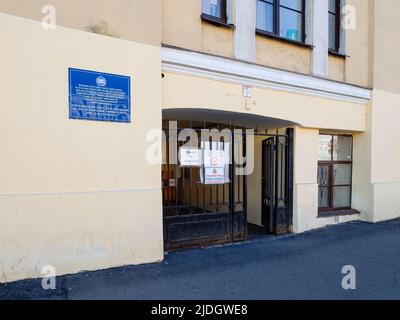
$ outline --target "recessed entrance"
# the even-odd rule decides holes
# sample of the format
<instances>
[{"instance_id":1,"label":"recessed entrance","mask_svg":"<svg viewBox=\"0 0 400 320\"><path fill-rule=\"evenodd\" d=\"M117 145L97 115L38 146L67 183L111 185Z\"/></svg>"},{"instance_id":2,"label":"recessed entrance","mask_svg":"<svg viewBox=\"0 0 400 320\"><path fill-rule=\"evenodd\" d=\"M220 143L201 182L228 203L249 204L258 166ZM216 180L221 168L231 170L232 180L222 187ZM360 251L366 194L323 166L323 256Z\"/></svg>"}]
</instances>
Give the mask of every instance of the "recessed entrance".
<instances>
[{"instance_id":1,"label":"recessed entrance","mask_svg":"<svg viewBox=\"0 0 400 320\"><path fill-rule=\"evenodd\" d=\"M230 119L222 121L214 121L198 119L190 120L169 117L163 121L163 129L165 137L162 173L164 228L164 245L166 250L214 245L247 240L249 231L276 234L291 233L291 226L292 144L293 129L287 129L284 134L268 134L267 128L261 131L252 124ZM255 161L254 166L262 166L262 190L249 189L248 176L252 167L250 150L255 136L264 139L263 148L263 162ZM263 227L248 225L248 193L259 193L263 204L259 213Z\"/></svg>"}]
</instances>

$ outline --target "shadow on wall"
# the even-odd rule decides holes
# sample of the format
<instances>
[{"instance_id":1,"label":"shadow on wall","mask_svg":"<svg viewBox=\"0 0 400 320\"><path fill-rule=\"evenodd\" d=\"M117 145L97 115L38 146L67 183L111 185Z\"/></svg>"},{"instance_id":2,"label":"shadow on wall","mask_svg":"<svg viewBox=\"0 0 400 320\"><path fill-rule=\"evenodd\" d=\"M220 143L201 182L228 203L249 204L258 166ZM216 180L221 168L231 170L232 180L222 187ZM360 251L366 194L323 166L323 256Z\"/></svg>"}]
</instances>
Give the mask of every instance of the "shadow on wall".
<instances>
[{"instance_id":1,"label":"shadow on wall","mask_svg":"<svg viewBox=\"0 0 400 320\"><path fill-rule=\"evenodd\" d=\"M107 22L103 20L102 20L93 25L89 26L85 28L87 30L86 31L98 34L116 38L120 38L120 35L109 27Z\"/></svg>"}]
</instances>

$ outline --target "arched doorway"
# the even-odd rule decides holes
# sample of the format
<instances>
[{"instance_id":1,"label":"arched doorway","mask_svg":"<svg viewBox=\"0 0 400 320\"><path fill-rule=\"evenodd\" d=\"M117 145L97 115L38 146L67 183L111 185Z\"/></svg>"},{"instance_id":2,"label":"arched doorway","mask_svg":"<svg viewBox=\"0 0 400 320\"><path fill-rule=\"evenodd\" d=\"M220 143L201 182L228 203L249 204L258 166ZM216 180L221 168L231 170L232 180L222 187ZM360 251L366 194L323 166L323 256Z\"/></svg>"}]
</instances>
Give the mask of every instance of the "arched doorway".
<instances>
[{"instance_id":1,"label":"arched doorway","mask_svg":"<svg viewBox=\"0 0 400 320\"><path fill-rule=\"evenodd\" d=\"M248 192L260 192L260 217L266 233L279 234L291 232L292 222L293 148L293 130L289 128L282 133L276 130L293 124L281 120L242 114L207 110L179 109L163 111L163 129L165 137L164 149L164 160L162 172L164 227L164 242L166 250L212 245L246 240L248 236ZM262 166L262 174L258 177L262 184L254 190L249 186L248 179L251 164L250 144L254 144L254 137L262 140L262 160L252 165Z\"/></svg>"}]
</instances>

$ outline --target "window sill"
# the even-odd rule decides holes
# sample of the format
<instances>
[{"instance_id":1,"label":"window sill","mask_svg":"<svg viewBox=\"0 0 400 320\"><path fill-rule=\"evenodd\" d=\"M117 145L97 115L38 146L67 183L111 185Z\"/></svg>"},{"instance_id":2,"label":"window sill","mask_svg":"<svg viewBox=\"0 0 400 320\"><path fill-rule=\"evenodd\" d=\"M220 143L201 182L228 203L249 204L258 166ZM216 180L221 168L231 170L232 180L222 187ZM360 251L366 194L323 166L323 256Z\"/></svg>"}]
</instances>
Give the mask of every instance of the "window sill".
<instances>
[{"instance_id":1,"label":"window sill","mask_svg":"<svg viewBox=\"0 0 400 320\"><path fill-rule=\"evenodd\" d=\"M234 25L230 24L227 23L224 19L220 18L205 14L202 14L201 17L202 21L205 22L212 24L216 26L223 27L231 29L235 28L234 27Z\"/></svg>"},{"instance_id":2,"label":"window sill","mask_svg":"<svg viewBox=\"0 0 400 320\"><path fill-rule=\"evenodd\" d=\"M318 214L318 218L338 217L341 216L359 215L360 213L359 211L352 209L346 209L342 210L338 210L324 211L320 211Z\"/></svg>"},{"instance_id":3,"label":"window sill","mask_svg":"<svg viewBox=\"0 0 400 320\"><path fill-rule=\"evenodd\" d=\"M329 55L330 55L345 59L349 57L348 55L329 49L331 50L328 51Z\"/></svg>"},{"instance_id":4,"label":"window sill","mask_svg":"<svg viewBox=\"0 0 400 320\"><path fill-rule=\"evenodd\" d=\"M313 48L313 46L300 41L290 39L279 36L275 34L271 33L258 29L256 29L256 34L267 37L279 40L280 41L290 43L299 46L307 48Z\"/></svg>"}]
</instances>

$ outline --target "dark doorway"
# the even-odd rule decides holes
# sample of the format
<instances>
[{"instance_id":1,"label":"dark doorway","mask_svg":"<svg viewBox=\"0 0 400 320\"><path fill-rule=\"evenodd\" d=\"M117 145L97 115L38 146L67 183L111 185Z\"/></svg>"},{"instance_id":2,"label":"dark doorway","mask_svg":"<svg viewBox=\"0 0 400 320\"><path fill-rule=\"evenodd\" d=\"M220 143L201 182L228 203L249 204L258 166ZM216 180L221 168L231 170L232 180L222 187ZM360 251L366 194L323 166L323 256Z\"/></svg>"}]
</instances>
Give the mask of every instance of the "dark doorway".
<instances>
[{"instance_id":1,"label":"dark doorway","mask_svg":"<svg viewBox=\"0 0 400 320\"><path fill-rule=\"evenodd\" d=\"M287 129L284 135L277 134L269 137L263 141L262 148L262 223L265 228L267 233L277 235L286 234L292 232L292 220L293 214L292 210L293 196L293 129Z\"/></svg>"},{"instance_id":2,"label":"dark doorway","mask_svg":"<svg viewBox=\"0 0 400 320\"><path fill-rule=\"evenodd\" d=\"M164 150L166 158L162 168L164 230L164 245L166 250L171 250L189 247L198 247L247 240L247 176L236 175L236 169L240 166L233 162L223 168L225 179L222 183L207 184L205 180L206 172L203 166L185 166L172 160L170 151L173 147L169 138L173 134L179 135L183 130L192 129L200 138L202 130L214 130L221 131L228 128L231 133L228 153L232 160L236 153L240 153L242 157L246 158L246 143L245 134L238 137L234 130L241 129L233 124L224 124L194 121L178 121L173 133L168 125L169 121L164 122L163 129L167 139ZM198 140L197 144L190 146L194 149L204 150L214 142ZM172 152L172 156L183 148L187 141L176 141L177 147ZM227 142L222 139L216 142L222 149L227 148ZM246 166L245 162L242 166Z\"/></svg>"}]
</instances>

